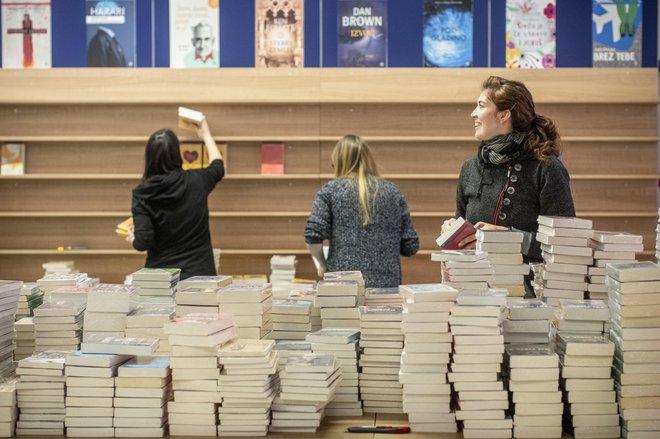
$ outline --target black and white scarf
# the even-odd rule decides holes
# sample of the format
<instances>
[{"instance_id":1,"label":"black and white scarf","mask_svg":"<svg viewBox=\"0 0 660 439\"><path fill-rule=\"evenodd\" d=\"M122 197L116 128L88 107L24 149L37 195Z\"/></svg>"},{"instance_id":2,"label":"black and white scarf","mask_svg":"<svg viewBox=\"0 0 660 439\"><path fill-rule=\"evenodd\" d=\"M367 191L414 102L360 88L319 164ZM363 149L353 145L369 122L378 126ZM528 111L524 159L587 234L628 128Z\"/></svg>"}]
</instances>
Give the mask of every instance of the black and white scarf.
<instances>
[{"instance_id":1,"label":"black and white scarf","mask_svg":"<svg viewBox=\"0 0 660 439\"><path fill-rule=\"evenodd\" d=\"M500 135L488 140L481 142L479 149L479 157L482 163L496 165L508 162L516 158L522 154L523 150L522 145L526 137L526 133L512 132L511 133Z\"/></svg>"}]
</instances>

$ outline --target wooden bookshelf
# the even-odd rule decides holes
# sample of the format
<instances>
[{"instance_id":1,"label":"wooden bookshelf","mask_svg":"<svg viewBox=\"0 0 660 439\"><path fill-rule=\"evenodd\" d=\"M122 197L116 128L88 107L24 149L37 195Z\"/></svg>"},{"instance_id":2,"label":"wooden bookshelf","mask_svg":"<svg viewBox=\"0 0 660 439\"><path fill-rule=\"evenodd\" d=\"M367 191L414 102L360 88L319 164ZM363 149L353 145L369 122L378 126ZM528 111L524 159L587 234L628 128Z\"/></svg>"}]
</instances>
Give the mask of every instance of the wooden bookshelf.
<instances>
[{"instance_id":1,"label":"wooden bookshelf","mask_svg":"<svg viewBox=\"0 0 660 439\"><path fill-rule=\"evenodd\" d=\"M26 176L0 176L0 277L32 281L41 276L41 263L58 259L74 259L78 268L107 282L120 282L143 263L145 256L114 235L114 225L130 214L130 193L141 177L145 141L155 129L176 126L176 106L185 105L205 112L217 141L228 144L228 173L209 199L213 246L221 248L222 273L268 273L271 254L298 254L298 276L315 279L315 270L304 248L303 229L316 192L332 175L329 156L337 139L347 133L357 133L369 141L383 176L397 183L407 199L422 244L419 254L403 262L404 282L438 282L438 265L429 261L443 220L453 215L457 177L462 163L476 151L470 117L482 80L492 74L523 80L535 96L538 112L554 119L563 137L563 161L571 175L571 184L578 215L593 220L595 229L627 231L644 235L646 250L641 257L652 259L657 218L657 122L658 84L655 69L563 69L528 71L494 69L308 69L285 71L222 68L212 72L169 69L96 69L0 70L0 140L27 143ZM285 142L285 176L260 175L260 144L266 141ZM194 140L189 133L176 130L182 140Z\"/></svg>"}]
</instances>

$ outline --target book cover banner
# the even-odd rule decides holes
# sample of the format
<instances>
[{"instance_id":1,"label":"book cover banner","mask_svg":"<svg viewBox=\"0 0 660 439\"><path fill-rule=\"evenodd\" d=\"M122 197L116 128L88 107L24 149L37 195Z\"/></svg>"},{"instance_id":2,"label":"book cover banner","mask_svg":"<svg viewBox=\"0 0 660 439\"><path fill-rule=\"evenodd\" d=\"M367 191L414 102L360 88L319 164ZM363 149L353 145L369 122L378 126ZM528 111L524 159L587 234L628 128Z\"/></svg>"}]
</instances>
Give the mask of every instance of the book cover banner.
<instances>
[{"instance_id":1,"label":"book cover banner","mask_svg":"<svg viewBox=\"0 0 660 439\"><path fill-rule=\"evenodd\" d=\"M592 0L593 67L640 67L642 63L642 0Z\"/></svg>"},{"instance_id":2,"label":"book cover banner","mask_svg":"<svg viewBox=\"0 0 660 439\"><path fill-rule=\"evenodd\" d=\"M23 0L21 1L1 1L2 27L2 68L51 68L51 6L49 1L37 0Z\"/></svg>"},{"instance_id":3,"label":"book cover banner","mask_svg":"<svg viewBox=\"0 0 660 439\"><path fill-rule=\"evenodd\" d=\"M92 67L136 67L136 17L134 0L117 0L113 1L97 0L86 0L87 54L87 66Z\"/></svg>"},{"instance_id":4,"label":"book cover banner","mask_svg":"<svg viewBox=\"0 0 660 439\"><path fill-rule=\"evenodd\" d=\"M423 50L425 67L471 67L473 63L473 21L472 0L424 0Z\"/></svg>"},{"instance_id":5,"label":"book cover banner","mask_svg":"<svg viewBox=\"0 0 660 439\"><path fill-rule=\"evenodd\" d=\"M295 67L304 67L304 0L255 0L255 66L260 68Z\"/></svg>"},{"instance_id":6,"label":"book cover banner","mask_svg":"<svg viewBox=\"0 0 660 439\"><path fill-rule=\"evenodd\" d=\"M506 0L506 67L511 68L556 68L556 9L555 0Z\"/></svg>"},{"instance_id":7,"label":"book cover banner","mask_svg":"<svg viewBox=\"0 0 660 439\"><path fill-rule=\"evenodd\" d=\"M339 0L338 5L338 43L337 47L338 53L338 67L386 67L388 62L387 17L388 9L386 0Z\"/></svg>"},{"instance_id":8,"label":"book cover banner","mask_svg":"<svg viewBox=\"0 0 660 439\"><path fill-rule=\"evenodd\" d=\"M216 68L220 66L220 41L219 4L218 0L169 0L170 59L170 67L177 68Z\"/></svg>"}]
</instances>

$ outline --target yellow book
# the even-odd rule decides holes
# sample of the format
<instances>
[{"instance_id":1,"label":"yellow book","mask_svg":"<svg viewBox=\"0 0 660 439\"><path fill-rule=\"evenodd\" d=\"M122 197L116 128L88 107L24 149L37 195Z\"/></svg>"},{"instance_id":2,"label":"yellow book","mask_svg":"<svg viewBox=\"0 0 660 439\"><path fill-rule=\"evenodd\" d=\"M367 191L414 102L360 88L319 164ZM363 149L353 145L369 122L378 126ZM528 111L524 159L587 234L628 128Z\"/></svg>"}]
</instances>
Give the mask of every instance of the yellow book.
<instances>
[{"instance_id":1,"label":"yellow book","mask_svg":"<svg viewBox=\"0 0 660 439\"><path fill-rule=\"evenodd\" d=\"M130 217L118 224L117 225L115 230L116 234L120 237L125 238L128 236L129 229L133 226L133 219L134 218Z\"/></svg>"},{"instance_id":2,"label":"yellow book","mask_svg":"<svg viewBox=\"0 0 660 439\"><path fill-rule=\"evenodd\" d=\"M193 131L197 131L201 125L201 124L205 116L201 112L184 107L178 107L178 126L183 129Z\"/></svg>"}]
</instances>

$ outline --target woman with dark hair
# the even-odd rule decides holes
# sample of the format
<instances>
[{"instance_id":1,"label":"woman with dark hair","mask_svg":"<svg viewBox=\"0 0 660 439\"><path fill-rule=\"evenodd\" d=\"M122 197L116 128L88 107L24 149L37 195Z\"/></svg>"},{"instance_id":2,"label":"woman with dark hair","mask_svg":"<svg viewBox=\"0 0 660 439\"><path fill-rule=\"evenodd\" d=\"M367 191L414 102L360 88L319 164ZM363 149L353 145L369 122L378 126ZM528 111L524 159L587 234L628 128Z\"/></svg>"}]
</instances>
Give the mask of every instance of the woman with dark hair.
<instances>
[{"instance_id":1,"label":"woman with dark hair","mask_svg":"<svg viewBox=\"0 0 660 439\"><path fill-rule=\"evenodd\" d=\"M181 268L181 279L199 275L216 275L209 228L208 196L225 174L224 167L221 155L210 131L205 118L198 130L199 137L203 139L209 158L210 165L206 168L183 171L178 137L170 129L161 129L151 135L146 145L144 174L141 183L132 191L132 210L134 229L129 232L128 239L136 250L147 251L146 268Z\"/></svg>"},{"instance_id":2,"label":"woman with dark hair","mask_svg":"<svg viewBox=\"0 0 660 439\"><path fill-rule=\"evenodd\" d=\"M305 228L305 241L310 252L319 262L318 274L322 277L325 271L362 271L366 288L397 287L401 284L400 256L413 256L419 248L418 236L413 226L406 201L396 185L380 177L368 144L356 135L346 135L336 145L331 156L335 178L323 186L318 192ZM327 262L323 253L322 244L325 239L330 242Z\"/></svg>"},{"instance_id":3,"label":"woman with dark hair","mask_svg":"<svg viewBox=\"0 0 660 439\"><path fill-rule=\"evenodd\" d=\"M546 117L536 114L534 102L530 92L523 83L492 76L482 84L482 92L471 115L474 122L475 137L481 141L476 155L466 161L461 170L458 183L456 202L456 217L463 217L475 225L477 229L513 229L524 232L523 255L526 262L541 261L540 244L534 239L538 226L537 217L541 215L556 216L576 216L569 183L569 175L559 158L560 150L560 138L553 121ZM463 248L474 248L475 234L464 239L459 245ZM443 231L454 222L453 218L445 221L442 227Z\"/></svg>"}]
</instances>

